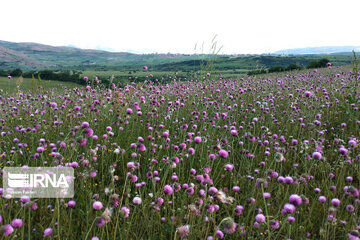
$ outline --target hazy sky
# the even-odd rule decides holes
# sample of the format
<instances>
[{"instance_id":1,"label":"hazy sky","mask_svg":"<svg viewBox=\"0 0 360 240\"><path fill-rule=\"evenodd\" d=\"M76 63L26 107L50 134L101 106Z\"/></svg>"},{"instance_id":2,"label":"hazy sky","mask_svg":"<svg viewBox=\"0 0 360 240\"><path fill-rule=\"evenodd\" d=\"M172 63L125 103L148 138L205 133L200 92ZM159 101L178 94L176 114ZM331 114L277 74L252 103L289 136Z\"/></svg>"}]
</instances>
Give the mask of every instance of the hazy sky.
<instances>
[{"instance_id":1,"label":"hazy sky","mask_svg":"<svg viewBox=\"0 0 360 240\"><path fill-rule=\"evenodd\" d=\"M73 45L83 48L108 48L118 51L157 52L162 53L195 53L194 48L195 44L205 43L204 53L208 53L211 40L217 34L218 45L223 46L222 53L266 53L282 49L303 47L349 45L360 45L360 28L358 11L360 7L360 0L344 0L338 1L326 0L303 0L299 1L289 0L205 0L99 0L95 1L89 0L0 0L0 40L23 42L35 42L58 46Z\"/></svg>"}]
</instances>

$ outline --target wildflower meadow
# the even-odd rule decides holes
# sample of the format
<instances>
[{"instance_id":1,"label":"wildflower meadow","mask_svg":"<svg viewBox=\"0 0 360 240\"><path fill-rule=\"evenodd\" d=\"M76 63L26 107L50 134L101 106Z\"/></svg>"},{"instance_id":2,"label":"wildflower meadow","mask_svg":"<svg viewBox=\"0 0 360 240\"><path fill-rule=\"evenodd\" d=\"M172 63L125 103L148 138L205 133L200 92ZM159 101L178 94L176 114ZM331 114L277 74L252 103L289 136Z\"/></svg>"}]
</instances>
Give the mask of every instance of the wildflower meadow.
<instances>
[{"instance_id":1,"label":"wildflower meadow","mask_svg":"<svg viewBox=\"0 0 360 240\"><path fill-rule=\"evenodd\" d=\"M360 152L359 148L360 126L358 76L345 67L331 67L330 63L328 68L313 69L231 79L210 73L199 74L190 79L177 78L155 79L146 66L141 70L149 72L145 82L135 83L120 87L113 83L105 87L89 77L84 77L85 86L59 85L53 88L21 89L8 93L4 90L0 92L0 167L70 167L74 169L74 186L75 194L73 198L31 198L25 195L20 198L8 198L0 188L0 239L207 239L344 239L359 240L360 222Z\"/></svg>"}]
</instances>

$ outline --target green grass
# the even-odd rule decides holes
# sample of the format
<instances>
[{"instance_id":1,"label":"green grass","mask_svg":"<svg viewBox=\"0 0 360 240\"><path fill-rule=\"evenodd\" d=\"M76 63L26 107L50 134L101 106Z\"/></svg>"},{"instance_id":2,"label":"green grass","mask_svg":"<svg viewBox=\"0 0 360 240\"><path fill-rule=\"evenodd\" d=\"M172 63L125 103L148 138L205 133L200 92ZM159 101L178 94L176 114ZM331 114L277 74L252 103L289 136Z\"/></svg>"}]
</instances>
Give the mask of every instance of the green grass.
<instances>
[{"instance_id":1,"label":"green grass","mask_svg":"<svg viewBox=\"0 0 360 240\"><path fill-rule=\"evenodd\" d=\"M4 92L12 93L17 91L17 85L18 77L15 77L9 80L7 77L0 77L0 89ZM66 86L69 88L78 87L82 86L76 83L68 82L42 80L41 86L43 87L43 89L47 90L55 88L58 88L62 86ZM20 91L25 91L32 90L33 86L32 85L32 79L28 78L24 78L22 82L19 86ZM36 79L36 83L38 82Z\"/></svg>"}]
</instances>

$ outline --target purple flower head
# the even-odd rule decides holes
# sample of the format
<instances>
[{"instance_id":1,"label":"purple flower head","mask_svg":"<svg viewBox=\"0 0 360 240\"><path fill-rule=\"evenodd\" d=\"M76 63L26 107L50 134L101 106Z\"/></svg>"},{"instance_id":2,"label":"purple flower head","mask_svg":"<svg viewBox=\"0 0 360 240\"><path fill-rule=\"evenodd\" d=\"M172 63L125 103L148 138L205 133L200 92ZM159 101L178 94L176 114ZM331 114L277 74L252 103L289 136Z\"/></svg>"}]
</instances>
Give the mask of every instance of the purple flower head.
<instances>
[{"instance_id":1,"label":"purple flower head","mask_svg":"<svg viewBox=\"0 0 360 240\"><path fill-rule=\"evenodd\" d=\"M91 125L87 122L85 120L83 123L82 121L81 128L87 128Z\"/></svg>"},{"instance_id":2,"label":"purple flower head","mask_svg":"<svg viewBox=\"0 0 360 240\"><path fill-rule=\"evenodd\" d=\"M295 210L295 206L293 204L287 203L285 204L283 209L285 213L293 213Z\"/></svg>"},{"instance_id":3,"label":"purple flower head","mask_svg":"<svg viewBox=\"0 0 360 240\"><path fill-rule=\"evenodd\" d=\"M9 224L1 226L0 230L0 234L1 232L4 236L8 236L14 232L14 231L13 227Z\"/></svg>"},{"instance_id":4,"label":"purple flower head","mask_svg":"<svg viewBox=\"0 0 360 240\"><path fill-rule=\"evenodd\" d=\"M261 214L257 214L255 217L256 221L260 223L264 223L266 219L264 215L260 213Z\"/></svg>"},{"instance_id":5,"label":"purple flower head","mask_svg":"<svg viewBox=\"0 0 360 240\"><path fill-rule=\"evenodd\" d=\"M295 220L295 217L291 216L290 215L287 219L289 223L291 223L295 222L296 218Z\"/></svg>"},{"instance_id":6,"label":"purple flower head","mask_svg":"<svg viewBox=\"0 0 360 240\"><path fill-rule=\"evenodd\" d=\"M228 163L225 165L225 169L228 171L232 171L234 167L234 165L230 163Z\"/></svg>"},{"instance_id":7,"label":"purple flower head","mask_svg":"<svg viewBox=\"0 0 360 240\"><path fill-rule=\"evenodd\" d=\"M291 194L293 195L290 195L289 200L289 202L293 204L295 206L301 205L302 203L302 199L299 195L295 194Z\"/></svg>"},{"instance_id":8,"label":"purple flower head","mask_svg":"<svg viewBox=\"0 0 360 240\"><path fill-rule=\"evenodd\" d=\"M219 152L219 156L223 158L227 158L229 154L228 153L226 150L221 149Z\"/></svg>"},{"instance_id":9,"label":"purple flower head","mask_svg":"<svg viewBox=\"0 0 360 240\"><path fill-rule=\"evenodd\" d=\"M309 91L305 91L304 94L306 97L311 97L312 95L313 94Z\"/></svg>"},{"instance_id":10,"label":"purple flower head","mask_svg":"<svg viewBox=\"0 0 360 240\"><path fill-rule=\"evenodd\" d=\"M220 230L219 229L216 233L216 236L221 239L225 238L224 237L224 233Z\"/></svg>"},{"instance_id":11,"label":"purple flower head","mask_svg":"<svg viewBox=\"0 0 360 240\"><path fill-rule=\"evenodd\" d=\"M279 221L275 220L271 220L270 223L271 228L273 229L277 229L281 226L280 225Z\"/></svg>"},{"instance_id":12,"label":"purple flower head","mask_svg":"<svg viewBox=\"0 0 360 240\"><path fill-rule=\"evenodd\" d=\"M326 201L326 197L325 196L321 196L317 199L322 203L324 203Z\"/></svg>"},{"instance_id":13,"label":"purple flower head","mask_svg":"<svg viewBox=\"0 0 360 240\"><path fill-rule=\"evenodd\" d=\"M76 203L74 200L71 200L67 203L68 207L72 208L75 207Z\"/></svg>"},{"instance_id":14,"label":"purple flower head","mask_svg":"<svg viewBox=\"0 0 360 240\"><path fill-rule=\"evenodd\" d=\"M214 154L209 154L209 157L208 157L210 161L212 161L216 159L216 155Z\"/></svg>"},{"instance_id":15,"label":"purple flower head","mask_svg":"<svg viewBox=\"0 0 360 240\"><path fill-rule=\"evenodd\" d=\"M92 130L94 129L88 128L84 131L85 136L89 137L93 136L94 131Z\"/></svg>"},{"instance_id":16,"label":"purple flower head","mask_svg":"<svg viewBox=\"0 0 360 240\"><path fill-rule=\"evenodd\" d=\"M340 205L340 200L338 198L334 198L331 200L331 204L335 206L336 207Z\"/></svg>"},{"instance_id":17,"label":"purple flower head","mask_svg":"<svg viewBox=\"0 0 360 240\"><path fill-rule=\"evenodd\" d=\"M170 195L173 193L173 188L169 185L165 185L164 190L165 194Z\"/></svg>"},{"instance_id":18,"label":"purple flower head","mask_svg":"<svg viewBox=\"0 0 360 240\"><path fill-rule=\"evenodd\" d=\"M103 204L99 201L95 201L93 204L93 209L98 210L99 210L103 208Z\"/></svg>"},{"instance_id":19,"label":"purple flower head","mask_svg":"<svg viewBox=\"0 0 360 240\"><path fill-rule=\"evenodd\" d=\"M44 231L44 236L49 236L53 233L53 229L51 228L46 228Z\"/></svg>"},{"instance_id":20,"label":"purple flower head","mask_svg":"<svg viewBox=\"0 0 360 240\"><path fill-rule=\"evenodd\" d=\"M14 219L13 221L12 219L11 225L15 228L19 228L23 225L23 221L20 219Z\"/></svg>"},{"instance_id":21,"label":"purple flower head","mask_svg":"<svg viewBox=\"0 0 360 240\"><path fill-rule=\"evenodd\" d=\"M313 158L318 160L322 158L322 154L319 152L314 152L312 155Z\"/></svg>"},{"instance_id":22,"label":"purple flower head","mask_svg":"<svg viewBox=\"0 0 360 240\"><path fill-rule=\"evenodd\" d=\"M132 114L133 112L134 111L130 108L127 108L126 111L127 114Z\"/></svg>"}]
</instances>

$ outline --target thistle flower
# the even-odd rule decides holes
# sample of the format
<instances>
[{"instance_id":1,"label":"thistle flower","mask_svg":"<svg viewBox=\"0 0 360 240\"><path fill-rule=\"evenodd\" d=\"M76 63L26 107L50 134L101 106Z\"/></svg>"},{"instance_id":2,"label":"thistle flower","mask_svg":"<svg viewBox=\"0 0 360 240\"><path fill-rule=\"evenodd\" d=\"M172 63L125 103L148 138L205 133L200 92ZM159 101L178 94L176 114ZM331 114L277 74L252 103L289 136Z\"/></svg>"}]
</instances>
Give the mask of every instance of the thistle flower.
<instances>
[{"instance_id":1,"label":"thistle flower","mask_svg":"<svg viewBox=\"0 0 360 240\"><path fill-rule=\"evenodd\" d=\"M195 143L201 143L202 142L202 138L199 136L198 136L194 138Z\"/></svg>"},{"instance_id":2,"label":"thistle flower","mask_svg":"<svg viewBox=\"0 0 360 240\"><path fill-rule=\"evenodd\" d=\"M9 224L5 225L4 225L0 227L0 234L3 234L4 236L8 236L14 232L14 231L13 227Z\"/></svg>"},{"instance_id":3,"label":"thistle flower","mask_svg":"<svg viewBox=\"0 0 360 240\"><path fill-rule=\"evenodd\" d=\"M126 207L122 207L121 209L123 213L124 218L128 218L130 214L130 209Z\"/></svg>"},{"instance_id":4,"label":"thistle flower","mask_svg":"<svg viewBox=\"0 0 360 240\"><path fill-rule=\"evenodd\" d=\"M262 214L257 214L255 217L256 221L260 223L264 223L266 219L264 215Z\"/></svg>"},{"instance_id":5,"label":"thistle flower","mask_svg":"<svg viewBox=\"0 0 360 240\"><path fill-rule=\"evenodd\" d=\"M278 229L280 225L279 222L280 221L275 220L271 220L270 223L271 228L276 229Z\"/></svg>"},{"instance_id":6,"label":"thistle flower","mask_svg":"<svg viewBox=\"0 0 360 240\"><path fill-rule=\"evenodd\" d=\"M134 197L133 199L133 203L136 205L140 205L142 202L141 198L139 197Z\"/></svg>"},{"instance_id":7,"label":"thistle flower","mask_svg":"<svg viewBox=\"0 0 360 240\"><path fill-rule=\"evenodd\" d=\"M338 198L334 198L331 200L331 204L335 206L336 207L340 205L340 200Z\"/></svg>"},{"instance_id":8,"label":"thistle flower","mask_svg":"<svg viewBox=\"0 0 360 240\"><path fill-rule=\"evenodd\" d=\"M127 108L126 111L127 114L132 114L133 112L134 111L130 108Z\"/></svg>"},{"instance_id":9,"label":"thistle flower","mask_svg":"<svg viewBox=\"0 0 360 240\"><path fill-rule=\"evenodd\" d=\"M221 230L217 230L216 235L218 238L223 239L224 238L224 234Z\"/></svg>"},{"instance_id":10,"label":"thistle flower","mask_svg":"<svg viewBox=\"0 0 360 240\"><path fill-rule=\"evenodd\" d=\"M287 203L285 204L283 209L284 213L293 213L295 210L295 206L293 204Z\"/></svg>"},{"instance_id":11,"label":"thistle flower","mask_svg":"<svg viewBox=\"0 0 360 240\"><path fill-rule=\"evenodd\" d=\"M305 91L304 94L306 97L311 97L312 95L313 94L309 91Z\"/></svg>"},{"instance_id":12,"label":"thistle flower","mask_svg":"<svg viewBox=\"0 0 360 240\"><path fill-rule=\"evenodd\" d=\"M360 240L360 235L358 231L350 231L352 232L348 234L348 238L351 240Z\"/></svg>"},{"instance_id":13,"label":"thistle flower","mask_svg":"<svg viewBox=\"0 0 360 240\"><path fill-rule=\"evenodd\" d=\"M20 199L20 200L22 203L26 203L30 201L30 197L26 196L22 196Z\"/></svg>"},{"instance_id":14,"label":"thistle flower","mask_svg":"<svg viewBox=\"0 0 360 240\"><path fill-rule=\"evenodd\" d=\"M295 206L301 205L302 203L302 199L299 195L295 194L291 194L293 195L290 195L289 200L289 202L293 204Z\"/></svg>"},{"instance_id":15,"label":"thistle flower","mask_svg":"<svg viewBox=\"0 0 360 240\"><path fill-rule=\"evenodd\" d=\"M165 185L164 190L165 194L170 195L173 193L173 188L169 185Z\"/></svg>"},{"instance_id":16,"label":"thistle flower","mask_svg":"<svg viewBox=\"0 0 360 240\"><path fill-rule=\"evenodd\" d=\"M230 163L228 163L225 165L225 169L228 171L232 171L234 167L234 165Z\"/></svg>"},{"instance_id":17,"label":"thistle flower","mask_svg":"<svg viewBox=\"0 0 360 240\"><path fill-rule=\"evenodd\" d=\"M82 122L81 126L80 124L81 128L87 128L91 125L87 122L85 121L83 122Z\"/></svg>"},{"instance_id":18,"label":"thistle flower","mask_svg":"<svg viewBox=\"0 0 360 240\"><path fill-rule=\"evenodd\" d=\"M44 236L49 236L53 233L53 229L51 228L46 228L44 231Z\"/></svg>"},{"instance_id":19,"label":"thistle flower","mask_svg":"<svg viewBox=\"0 0 360 240\"><path fill-rule=\"evenodd\" d=\"M235 209L235 214L236 216L240 216L241 215L244 208L242 205L237 205Z\"/></svg>"},{"instance_id":20,"label":"thistle flower","mask_svg":"<svg viewBox=\"0 0 360 240\"><path fill-rule=\"evenodd\" d=\"M76 203L74 200L70 200L67 204L67 206L71 208L75 207Z\"/></svg>"},{"instance_id":21,"label":"thistle flower","mask_svg":"<svg viewBox=\"0 0 360 240\"><path fill-rule=\"evenodd\" d=\"M226 150L221 149L219 152L219 156L223 158L227 158L229 154L228 153Z\"/></svg>"},{"instance_id":22,"label":"thistle flower","mask_svg":"<svg viewBox=\"0 0 360 240\"><path fill-rule=\"evenodd\" d=\"M19 228L23 225L23 221L20 219L16 219L12 220L12 221L11 225L15 228Z\"/></svg>"},{"instance_id":23,"label":"thistle flower","mask_svg":"<svg viewBox=\"0 0 360 240\"><path fill-rule=\"evenodd\" d=\"M103 208L103 204L99 201L95 201L93 204L93 209L97 210L101 210Z\"/></svg>"},{"instance_id":24,"label":"thistle flower","mask_svg":"<svg viewBox=\"0 0 360 240\"><path fill-rule=\"evenodd\" d=\"M322 157L322 154L319 152L314 152L312 155L313 158L318 160L319 159L323 158Z\"/></svg>"}]
</instances>

